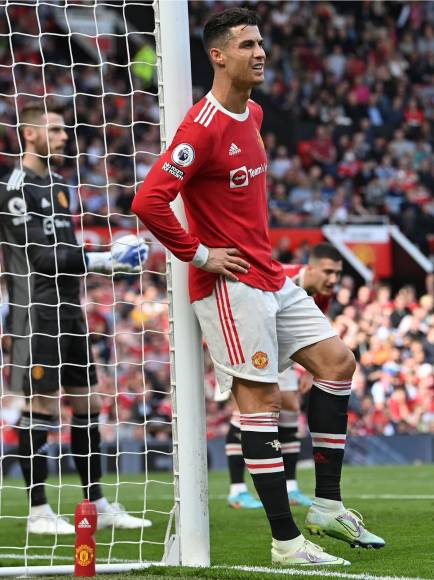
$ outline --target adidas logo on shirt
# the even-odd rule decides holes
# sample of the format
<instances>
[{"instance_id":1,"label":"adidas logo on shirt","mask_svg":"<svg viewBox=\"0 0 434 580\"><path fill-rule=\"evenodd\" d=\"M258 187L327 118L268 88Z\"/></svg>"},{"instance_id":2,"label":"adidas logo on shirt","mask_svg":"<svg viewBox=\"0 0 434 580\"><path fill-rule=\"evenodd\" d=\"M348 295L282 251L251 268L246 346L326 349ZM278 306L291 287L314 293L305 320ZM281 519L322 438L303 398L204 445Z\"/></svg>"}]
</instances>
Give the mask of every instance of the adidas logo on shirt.
<instances>
[{"instance_id":1,"label":"adidas logo on shirt","mask_svg":"<svg viewBox=\"0 0 434 580\"><path fill-rule=\"evenodd\" d=\"M86 517L85 517L79 522L78 527L79 528L91 528L91 525Z\"/></svg>"},{"instance_id":2,"label":"adidas logo on shirt","mask_svg":"<svg viewBox=\"0 0 434 580\"><path fill-rule=\"evenodd\" d=\"M50 202L44 197L41 201L41 207L44 209L51 206Z\"/></svg>"},{"instance_id":3,"label":"adidas logo on shirt","mask_svg":"<svg viewBox=\"0 0 434 580\"><path fill-rule=\"evenodd\" d=\"M229 149L229 156L237 155L237 154L241 153L241 150L236 144L232 143Z\"/></svg>"}]
</instances>

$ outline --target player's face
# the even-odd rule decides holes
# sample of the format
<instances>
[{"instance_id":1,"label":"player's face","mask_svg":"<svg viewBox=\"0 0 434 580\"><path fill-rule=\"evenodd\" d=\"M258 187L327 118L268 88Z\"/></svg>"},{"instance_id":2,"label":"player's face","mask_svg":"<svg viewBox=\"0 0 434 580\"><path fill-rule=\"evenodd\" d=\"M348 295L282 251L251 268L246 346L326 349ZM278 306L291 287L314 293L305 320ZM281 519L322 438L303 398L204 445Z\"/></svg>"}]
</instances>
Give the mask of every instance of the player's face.
<instances>
[{"instance_id":1,"label":"player's face","mask_svg":"<svg viewBox=\"0 0 434 580\"><path fill-rule=\"evenodd\" d=\"M263 40L261 35L257 26L251 26L241 25L231 29L231 36L224 47L221 51L222 66L224 66L226 73L230 78L233 84L241 88L251 88L264 82L264 69L266 56L263 46Z\"/></svg>"},{"instance_id":2,"label":"player's face","mask_svg":"<svg viewBox=\"0 0 434 580\"><path fill-rule=\"evenodd\" d=\"M64 160L64 150L68 137L64 127L64 121L63 116L55 113L48 113L42 117L42 123L44 126L34 128L34 140L33 147L36 154L44 158L50 159L50 163L57 165L62 165Z\"/></svg>"},{"instance_id":3,"label":"player's face","mask_svg":"<svg viewBox=\"0 0 434 580\"><path fill-rule=\"evenodd\" d=\"M340 279L342 272L342 261L337 261L327 258L323 258L316 261L309 265L313 280L313 284L317 293L325 295L331 295Z\"/></svg>"}]
</instances>

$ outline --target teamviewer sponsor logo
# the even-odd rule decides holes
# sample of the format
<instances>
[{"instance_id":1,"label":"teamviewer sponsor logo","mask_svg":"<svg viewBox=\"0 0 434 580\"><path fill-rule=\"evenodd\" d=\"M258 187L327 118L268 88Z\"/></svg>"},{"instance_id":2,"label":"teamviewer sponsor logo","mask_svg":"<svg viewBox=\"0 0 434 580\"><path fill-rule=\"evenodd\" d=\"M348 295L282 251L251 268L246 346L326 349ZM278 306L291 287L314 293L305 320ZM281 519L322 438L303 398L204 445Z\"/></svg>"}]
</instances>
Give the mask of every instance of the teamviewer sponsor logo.
<instances>
[{"instance_id":1,"label":"teamviewer sponsor logo","mask_svg":"<svg viewBox=\"0 0 434 580\"><path fill-rule=\"evenodd\" d=\"M248 169L244 166L230 171L230 188L237 188L247 186L249 182Z\"/></svg>"},{"instance_id":2,"label":"teamviewer sponsor logo","mask_svg":"<svg viewBox=\"0 0 434 580\"><path fill-rule=\"evenodd\" d=\"M85 517L79 522L78 527L79 528L91 528L91 525L86 517Z\"/></svg>"}]
</instances>

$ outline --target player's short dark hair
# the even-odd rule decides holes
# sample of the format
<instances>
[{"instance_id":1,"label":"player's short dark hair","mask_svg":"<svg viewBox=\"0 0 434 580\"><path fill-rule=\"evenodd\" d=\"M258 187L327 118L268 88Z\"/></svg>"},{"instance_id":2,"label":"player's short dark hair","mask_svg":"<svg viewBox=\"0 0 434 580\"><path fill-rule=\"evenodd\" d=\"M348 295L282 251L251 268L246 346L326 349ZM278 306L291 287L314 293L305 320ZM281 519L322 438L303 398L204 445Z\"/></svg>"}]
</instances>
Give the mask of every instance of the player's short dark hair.
<instances>
[{"instance_id":1,"label":"player's short dark hair","mask_svg":"<svg viewBox=\"0 0 434 580\"><path fill-rule=\"evenodd\" d=\"M31 125L39 125L42 117L47 113L55 113L63 116L63 111L61 107L53 104L45 104L39 101L30 101L20 108L18 115L18 126L21 139L24 144L24 127Z\"/></svg>"},{"instance_id":2,"label":"player's short dark hair","mask_svg":"<svg viewBox=\"0 0 434 580\"><path fill-rule=\"evenodd\" d=\"M317 260L324 259L328 259L332 260L336 262L342 260L341 254L337 250L332 244L325 242L315 245L312 249L310 255L310 259Z\"/></svg>"},{"instance_id":3,"label":"player's short dark hair","mask_svg":"<svg viewBox=\"0 0 434 580\"><path fill-rule=\"evenodd\" d=\"M239 25L252 26L258 26L261 20L259 15L254 11L247 8L237 7L232 7L220 12L212 14L207 20L204 26L203 35L203 42L206 52L210 49L215 42L224 46L230 37L230 29Z\"/></svg>"}]
</instances>

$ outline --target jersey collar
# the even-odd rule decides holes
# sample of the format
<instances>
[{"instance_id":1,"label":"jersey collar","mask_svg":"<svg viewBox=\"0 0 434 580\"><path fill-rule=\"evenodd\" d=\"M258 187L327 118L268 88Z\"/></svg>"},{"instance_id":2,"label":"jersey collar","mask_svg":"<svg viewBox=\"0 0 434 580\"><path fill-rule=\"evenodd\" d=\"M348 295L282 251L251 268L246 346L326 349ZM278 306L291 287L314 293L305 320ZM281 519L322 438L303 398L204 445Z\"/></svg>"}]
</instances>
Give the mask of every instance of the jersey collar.
<instances>
[{"instance_id":1,"label":"jersey collar","mask_svg":"<svg viewBox=\"0 0 434 580\"><path fill-rule=\"evenodd\" d=\"M206 96L207 100L211 102L218 110L232 118L238 121L246 121L249 116L249 107L247 106L245 112L238 114L232 112L223 107L221 103L214 96L210 90Z\"/></svg>"},{"instance_id":2,"label":"jersey collar","mask_svg":"<svg viewBox=\"0 0 434 580\"><path fill-rule=\"evenodd\" d=\"M31 179L33 180L35 179L44 180L48 177L46 176L43 177L36 173L25 165L22 165L22 167L18 167Z\"/></svg>"}]
</instances>

